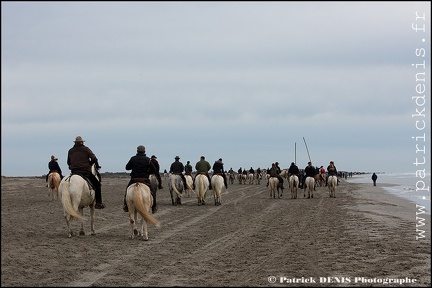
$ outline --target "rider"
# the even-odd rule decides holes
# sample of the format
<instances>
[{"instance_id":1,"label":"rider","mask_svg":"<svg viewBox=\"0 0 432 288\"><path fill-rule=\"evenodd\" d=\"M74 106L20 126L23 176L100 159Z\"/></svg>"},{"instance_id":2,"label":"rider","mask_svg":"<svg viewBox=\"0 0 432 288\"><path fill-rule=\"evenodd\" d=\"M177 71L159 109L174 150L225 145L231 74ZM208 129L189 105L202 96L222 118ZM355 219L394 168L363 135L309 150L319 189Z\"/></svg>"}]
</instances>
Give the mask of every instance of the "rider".
<instances>
[{"instance_id":1,"label":"rider","mask_svg":"<svg viewBox=\"0 0 432 288\"><path fill-rule=\"evenodd\" d=\"M222 158L218 158L220 159L216 161L215 162L213 165L213 175L219 174L223 177L224 181L224 184L227 190L227 183L226 174L225 174L223 165Z\"/></svg>"},{"instance_id":2,"label":"rider","mask_svg":"<svg viewBox=\"0 0 432 288\"><path fill-rule=\"evenodd\" d=\"M72 174L77 174L81 175L90 180L95 190L95 197L96 201L95 208L98 209L103 209L107 206L102 202L101 187L101 183L92 172L91 168L94 163L97 171L101 168L99 165L98 160L94 153L91 150L91 149L84 145L85 140L81 136L77 136L74 142L75 142L74 146L68 151L67 163Z\"/></svg>"},{"instance_id":3,"label":"rider","mask_svg":"<svg viewBox=\"0 0 432 288\"><path fill-rule=\"evenodd\" d=\"M297 176L299 174L299 170L297 166L296 166L294 162L292 162L291 165L288 170L288 174L291 175L295 175Z\"/></svg>"},{"instance_id":4,"label":"rider","mask_svg":"<svg viewBox=\"0 0 432 288\"><path fill-rule=\"evenodd\" d=\"M154 165L154 163L146 156L145 152L145 148L142 144L137 147L137 152L135 156L132 156L126 165L125 170L131 170L130 176L130 180L127 186L128 188L132 184L137 182L144 181L146 185L150 188L153 198L152 209L152 213L156 213L157 209L156 198L156 193L150 184L149 176L151 172L156 173L153 171L160 171ZM126 196L127 188L124 196L124 200L123 211L128 213L128 207L126 201Z\"/></svg>"},{"instance_id":5,"label":"rider","mask_svg":"<svg viewBox=\"0 0 432 288\"><path fill-rule=\"evenodd\" d=\"M190 161L187 161L187 163L184 168L185 174L186 175L188 175L193 176L191 175L192 173L192 169L193 171L192 164L191 166Z\"/></svg>"},{"instance_id":6,"label":"rider","mask_svg":"<svg viewBox=\"0 0 432 288\"><path fill-rule=\"evenodd\" d=\"M48 164L49 171L47 175L46 176L46 182L48 182L48 177L50 173L55 172L59 173L59 174L62 180L63 178L62 171L57 161L59 159L53 155L51 156L51 160ZM48 188L48 183L47 186Z\"/></svg>"},{"instance_id":7,"label":"rider","mask_svg":"<svg viewBox=\"0 0 432 288\"><path fill-rule=\"evenodd\" d=\"M270 177L277 177L279 181L281 189L283 190L284 189L283 182L283 178L280 176L281 170L278 162L274 162L276 163L272 163L272 168L270 170ZM275 175L275 176L272 176L273 164L276 171L277 172L276 176L274 172L273 170L273 175ZM266 185L268 188L269 184L269 178Z\"/></svg>"},{"instance_id":8,"label":"rider","mask_svg":"<svg viewBox=\"0 0 432 288\"><path fill-rule=\"evenodd\" d=\"M327 172L326 182L326 186L328 186L328 177L331 176L337 176L337 170L335 166L333 161L330 161L330 163L328 167L327 166L327 170L328 174ZM338 180L337 183L339 182Z\"/></svg>"},{"instance_id":9,"label":"rider","mask_svg":"<svg viewBox=\"0 0 432 288\"><path fill-rule=\"evenodd\" d=\"M169 173L175 174L180 176L183 182L184 189L187 190L187 185L185 177L183 174L185 168L182 162L179 161L180 157L176 155L175 160L172 164L171 164Z\"/></svg>"},{"instance_id":10,"label":"rider","mask_svg":"<svg viewBox=\"0 0 432 288\"><path fill-rule=\"evenodd\" d=\"M305 174L305 177L303 177L303 187L306 188L305 183L305 181L307 177L311 177L314 178L315 176L315 168L313 167L311 162L308 162L308 166L307 167L306 166L304 170Z\"/></svg>"},{"instance_id":11,"label":"rider","mask_svg":"<svg viewBox=\"0 0 432 288\"><path fill-rule=\"evenodd\" d=\"M196 171L196 175L195 178L200 174L204 174L207 176L209 183L209 190L212 190L211 181L210 177L208 173L208 172L211 168L210 163L207 161L206 161L204 156L201 156L200 159L201 160L197 162L195 166ZM193 185L193 190L195 190L195 180L194 178Z\"/></svg>"},{"instance_id":12,"label":"rider","mask_svg":"<svg viewBox=\"0 0 432 288\"><path fill-rule=\"evenodd\" d=\"M162 182L159 170L160 170L160 166L158 160L157 162L157 157L154 155L151 156L151 161L153 164L155 168L155 171L149 171L152 172L150 173L155 175L159 183L158 188L159 189L163 189Z\"/></svg>"}]
</instances>

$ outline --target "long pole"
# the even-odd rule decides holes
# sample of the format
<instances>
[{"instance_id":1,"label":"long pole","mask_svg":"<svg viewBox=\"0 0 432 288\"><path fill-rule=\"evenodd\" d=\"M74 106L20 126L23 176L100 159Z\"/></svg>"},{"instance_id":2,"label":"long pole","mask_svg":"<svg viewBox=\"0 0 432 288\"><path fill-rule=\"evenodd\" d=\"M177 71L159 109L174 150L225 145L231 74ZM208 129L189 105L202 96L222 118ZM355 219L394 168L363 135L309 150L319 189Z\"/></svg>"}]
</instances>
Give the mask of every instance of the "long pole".
<instances>
[{"instance_id":1,"label":"long pole","mask_svg":"<svg viewBox=\"0 0 432 288\"><path fill-rule=\"evenodd\" d=\"M296 141L295 143L295 161L293 162L297 163L296 158Z\"/></svg>"},{"instance_id":2,"label":"long pole","mask_svg":"<svg viewBox=\"0 0 432 288\"><path fill-rule=\"evenodd\" d=\"M306 142L305 138L303 137L304 142L306 147L309 159L310 162L312 162L310 156L308 148Z\"/></svg>"}]
</instances>

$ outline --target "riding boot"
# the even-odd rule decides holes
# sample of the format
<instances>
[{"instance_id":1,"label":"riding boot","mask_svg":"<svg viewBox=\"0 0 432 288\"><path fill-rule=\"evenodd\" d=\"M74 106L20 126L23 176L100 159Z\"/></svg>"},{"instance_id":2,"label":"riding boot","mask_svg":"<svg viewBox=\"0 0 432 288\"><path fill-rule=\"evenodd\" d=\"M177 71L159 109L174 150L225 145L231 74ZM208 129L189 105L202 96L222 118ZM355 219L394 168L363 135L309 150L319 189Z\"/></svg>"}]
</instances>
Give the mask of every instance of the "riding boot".
<instances>
[{"instance_id":1,"label":"riding boot","mask_svg":"<svg viewBox=\"0 0 432 288\"><path fill-rule=\"evenodd\" d=\"M126 193L125 191L124 199L123 210L124 212L128 212L129 211L128 208L126 201Z\"/></svg>"},{"instance_id":2,"label":"riding boot","mask_svg":"<svg viewBox=\"0 0 432 288\"><path fill-rule=\"evenodd\" d=\"M103 203L102 202L101 188L100 186L95 188L95 195L96 201L95 208L98 209L103 209L107 206Z\"/></svg>"},{"instance_id":3,"label":"riding boot","mask_svg":"<svg viewBox=\"0 0 432 288\"><path fill-rule=\"evenodd\" d=\"M211 180L209 174L205 175L207 176L209 183L209 190L212 190Z\"/></svg>"},{"instance_id":4,"label":"riding boot","mask_svg":"<svg viewBox=\"0 0 432 288\"><path fill-rule=\"evenodd\" d=\"M156 197L156 193L157 192L151 191L152 197L153 195L152 211L153 214L157 212L158 208L157 209Z\"/></svg>"},{"instance_id":5,"label":"riding boot","mask_svg":"<svg viewBox=\"0 0 432 288\"><path fill-rule=\"evenodd\" d=\"M156 177L159 183L158 188L159 190L163 189L162 182L160 174L155 174Z\"/></svg>"}]
</instances>

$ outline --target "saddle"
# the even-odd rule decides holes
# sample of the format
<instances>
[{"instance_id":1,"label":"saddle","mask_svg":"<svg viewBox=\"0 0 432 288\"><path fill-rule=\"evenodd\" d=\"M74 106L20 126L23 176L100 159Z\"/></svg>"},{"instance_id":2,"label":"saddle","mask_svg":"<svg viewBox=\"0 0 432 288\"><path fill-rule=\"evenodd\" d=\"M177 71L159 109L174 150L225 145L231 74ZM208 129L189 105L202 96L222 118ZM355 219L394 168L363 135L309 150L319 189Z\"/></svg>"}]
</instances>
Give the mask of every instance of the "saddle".
<instances>
[{"instance_id":1,"label":"saddle","mask_svg":"<svg viewBox=\"0 0 432 288\"><path fill-rule=\"evenodd\" d=\"M88 173L86 172L77 171L73 171L67 178L66 181L70 181L70 177L73 175L77 175L82 177L87 183L90 190L95 190L95 188L91 181L88 177Z\"/></svg>"},{"instance_id":2,"label":"saddle","mask_svg":"<svg viewBox=\"0 0 432 288\"><path fill-rule=\"evenodd\" d=\"M150 187L150 180L147 178L132 178L132 180L134 183L138 183L137 182L145 184Z\"/></svg>"}]
</instances>

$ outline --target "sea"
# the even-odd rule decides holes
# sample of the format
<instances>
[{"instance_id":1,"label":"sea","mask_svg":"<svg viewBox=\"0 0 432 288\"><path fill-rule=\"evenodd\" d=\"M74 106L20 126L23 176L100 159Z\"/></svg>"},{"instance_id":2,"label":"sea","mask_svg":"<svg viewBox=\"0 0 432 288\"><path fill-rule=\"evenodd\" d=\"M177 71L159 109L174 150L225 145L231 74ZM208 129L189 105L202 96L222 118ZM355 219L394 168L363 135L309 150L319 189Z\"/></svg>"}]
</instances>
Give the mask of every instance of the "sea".
<instances>
[{"instance_id":1,"label":"sea","mask_svg":"<svg viewBox=\"0 0 432 288\"><path fill-rule=\"evenodd\" d=\"M382 186L384 183L397 185L390 187L382 187L386 192L400 197L417 204L425 207L424 209L426 213L430 215L431 211L431 189L430 185L431 175L427 173L425 178L416 177L415 173L376 173L378 177L377 180L377 186ZM369 183L373 186L373 182L371 178L372 174L359 174L347 178L346 181L350 183Z\"/></svg>"}]
</instances>

